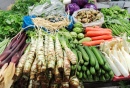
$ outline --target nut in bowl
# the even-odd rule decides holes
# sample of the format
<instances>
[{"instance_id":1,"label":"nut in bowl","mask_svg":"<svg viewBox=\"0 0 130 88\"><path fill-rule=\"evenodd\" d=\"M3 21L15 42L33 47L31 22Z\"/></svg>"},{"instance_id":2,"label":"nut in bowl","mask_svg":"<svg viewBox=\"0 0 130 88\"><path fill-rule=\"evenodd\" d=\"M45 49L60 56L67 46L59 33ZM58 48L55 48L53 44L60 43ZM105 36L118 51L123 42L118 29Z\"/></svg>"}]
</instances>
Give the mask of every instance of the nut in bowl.
<instances>
[{"instance_id":1,"label":"nut in bowl","mask_svg":"<svg viewBox=\"0 0 130 88\"><path fill-rule=\"evenodd\" d=\"M77 22L81 22L83 26L83 27L92 26L98 26L96 25L101 26L104 22L104 16L100 11L92 9L84 8L86 9L81 9L77 11L74 12L72 16L74 20L75 24Z\"/></svg>"}]
</instances>

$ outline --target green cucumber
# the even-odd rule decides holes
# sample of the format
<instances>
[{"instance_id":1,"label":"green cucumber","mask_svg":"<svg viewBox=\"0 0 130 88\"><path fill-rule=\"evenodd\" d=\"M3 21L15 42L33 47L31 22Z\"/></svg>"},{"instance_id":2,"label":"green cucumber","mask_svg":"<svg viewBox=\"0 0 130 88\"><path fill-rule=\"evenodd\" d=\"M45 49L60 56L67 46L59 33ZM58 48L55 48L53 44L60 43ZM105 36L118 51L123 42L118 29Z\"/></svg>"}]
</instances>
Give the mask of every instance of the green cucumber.
<instances>
[{"instance_id":1,"label":"green cucumber","mask_svg":"<svg viewBox=\"0 0 130 88\"><path fill-rule=\"evenodd\" d=\"M78 42L81 43L87 41L85 42L90 41L91 41L91 38L87 37L86 37L82 39Z\"/></svg>"},{"instance_id":2,"label":"green cucumber","mask_svg":"<svg viewBox=\"0 0 130 88\"><path fill-rule=\"evenodd\" d=\"M100 69L99 64L96 58L96 61L95 70L99 70Z\"/></svg>"},{"instance_id":3,"label":"green cucumber","mask_svg":"<svg viewBox=\"0 0 130 88\"><path fill-rule=\"evenodd\" d=\"M78 75L79 79L82 79L83 75L83 73L81 72L79 72L79 77Z\"/></svg>"},{"instance_id":4,"label":"green cucumber","mask_svg":"<svg viewBox=\"0 0 130 88\"><path fill-rule=\"evenodd\" d=\"M95 81L99 81L99 77L96 75L93 77Z\"/></svg>"},{"instance_id":5,"label":"green cucumber","mask_svg":"<svg viewBox=\"0 0 130 88\"><path fill-rule=\"evenodd\" d=\"M96 73L94 67L90 67L90 73L93 75Z\"/></svg>"},{"instance_id":6,"label":"green cucumber","mask_svg":"<svg viewBox=\"0 0 130 88\"><path fill-rule=\"evenodd\" d=\"M91 49L87 46L84 47L84 48L87 53L89 57L90 63L91 66L95 66L96 62L96 58L94 54Z\"/></svg>"},{"instance_id":7,"label":"green cucumber","mask_svg":"<svg viewBox=\"0 0 130 88\"><path fill-rule=\"evenodd\" d=\"M85 72L83 72L83 76L84 80L87 80L87 76Z\"/></svg>"},{"instance_id":8,"label":"green cucumber","mask_svg":"<svg viewBox=\"0 0 130 88\"><path fill-rule=\"evenodd\" d=\"M99 81L99 77L97 75L93 78L95 78L95 81Z\"/></svg>"},{"instance_id":9,"label":"green cucumber","mask_svg":"<svg viewBox=\"0 0 130 88\"><path fill-rule=\"evenodd\" d=\"M101 75L100 77L100 81L106 81L105 77L103 76L105 75Z\"/></svg>"},{"instance_id":10,"label":"green cucumber","mask_svg":"<svg viewBox=\"0 0 130 88\"><path fill-rule=\"evenodd\" d=\"M80 64L77 68L78 71L81 71L81 67Z\"/></svg>"},{"instance_id":11,"label":"green cucumber","mask_svg":"<svg viewBox=\"0 0 130 88\"><path fill-rule=\"evenodd\" d=\"M80 64L84 64L84 61L82 57L82 53L79 51L77 51L79 60L80 62Z\"/></svg>"},{"instance_id":12,"label":"green cucumber","mask_svg":"<svg viewBox=\"0 0 130 88\"><path fill-rule=\"evenodd\" d=\"M114 76L114 74L112 70L109 72L109 73L111 80Z\"/></svg>"},{"instance_id":13,"label":"green cucumber","mask_svg":"<svg viewBox=\"0 0 130 88\"><path fill-rule=\"evenodd\" d=\"M76 75L79 76L79 72L77 70Z\"/></svg>"},{"instance_id":14,"label":"green cucumber","mask_svg":"<svg viewBox=\"0 0 130 88\"><path fill-rule=\"evenodd\" d=\"M71 70L74 70L74 66L72 64L71 66Z\"/></svg>"},{"instance_id":15,"label":"green cucumber","mask_svg":"<svg viewBox=\"0 0 130 88\"><path fill-rule=\"evenodd\" d=\"M102 68L101 73L104 74L105 74L105 72Z\"/></svg>"},{"instance_id":16,"label":"green cucumber","mask_svg":"<svg viewBox=\"0 0 130 88\"><path fill-rule=\"evenodd\" d=\"M84 61L88 61L87 62L89 61L89 57L85 50L84 50L82 46L78 45L77 47L78 49L82 54Z\"/></svg>"},{"instance_id":17,"label":"green cucumber","mask_svg":"<svg viewBox=\"0 0 130 88\"><path fill-rule=\"evenodd\" d=\"M87 69L87 67L83 65L82 67L82 71L86 71Z\"/></svg>"},{"instance_id":18,"label":"green cucumber","mask_svg":"<svg viewBox=\"0 0 130 88\"><path fill-rule=\"evenodd\" d=\"M98 49L95 47L91 47L91 48L97 59L99 64L102 65L104 65L104 62L100 54Z\"/></svg>"},{"instance_id":19,"label":"green cucumber","mask_svg":"<svg viewBox=\"0 0 130 88\"><path fill-rule=\"evenodd\" d=\"M104 70L109 71L111 71L111 69L108 63L105 63L104 67L103 65Z\"/></svg>"},{"instance_id":20,"label":"green cucumber","mask_svg":"<svg viewBox=\"0 0 130 88\"><path fill-rule=\"evenodd\" d=\"M97 72L98 75L101 75L101 70L100 68Z\"/></svg>"},{"instance_id":21,"label":"green cucumber","mask_svg":"<svg viewBox=\"0 0 130 88\"><path fill-rule=\"evenodd\" d=\"M90 71L88 69L86 72L88 76L91 75Z\"/></svg>"},{"instance_id":22,"label":"green cucumber","mask_svg":"<svg viewBox=\"0 0 130 88\"><path fill-rule=\"evenodd\" d=\"M89 62L84 62L84 65L87 66L88 66Z\"/></svg>"},{"instance_id":23,"label":"green cucumber","mask_svg":"<svg viewBox=\"0 0 130 88\"><path fill-rule=\"evenodd\" d=\"M75 54L77 58L77 63L79 61L77 53L75 49L71 49L74 54Z\"/></svg>"},{"instance_id":24,"label":"green cucumber","mask_svg":"<svg viewBox=\"0 0 130 88\"><path fill-rule=\"evenodd\" d=\"M93 80L93 76L91 75L88 76L88 81L92 82Z\"/></svg>"},{"instance_id":25,"label":"green cucumber","mask_svg":"<svg viewBox=\"0 0 130 88\"><path fill-rule=\"evenodd\" d=\"M105 57L100 50L99 52L104 62L108 62L107 61Z\"/></svg>"},{"instance_id":26,"label":"green cucumber","mask_svg":"<svg viewBox=\"0 0 130 88\"><path fill-rule=\"evenodd\" d=\"M106 79L107 80L111 79L110 78L109 74L107 73L105 74L104 75L104 76Z\"/></svg>"},{"instance_id":27,"label":"green cucumber","mask_svg":"<svg viewBox=\"0 0 130 88\"><path fill-rule=\"evenodd\" d=\"M76 66L78 65L73 65L73 70L76 70Z\"/></svg>"}]
</instances>

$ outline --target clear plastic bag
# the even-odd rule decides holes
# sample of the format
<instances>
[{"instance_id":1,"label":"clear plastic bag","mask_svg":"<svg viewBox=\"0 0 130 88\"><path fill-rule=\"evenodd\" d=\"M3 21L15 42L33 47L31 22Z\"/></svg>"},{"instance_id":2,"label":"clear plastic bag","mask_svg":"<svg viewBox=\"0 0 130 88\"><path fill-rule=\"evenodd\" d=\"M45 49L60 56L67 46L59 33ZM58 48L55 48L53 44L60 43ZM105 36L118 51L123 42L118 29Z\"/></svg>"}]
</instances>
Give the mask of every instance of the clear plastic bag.
<instances>
[{"instance_id":1,"label":"clear plastic bag","mask_svg":"<svg viewBox=\"0 0 130 88\"><path fill-rule=\"evenodd\" d=\"M104 22L104 16L101 12L100 14L102 15L101 19L94 22L82 24L84 26L82 27L93 26L102 26L102 25ZM75 18L77 15L77 13L80 11L89 10L91 9L84 8L86 9L81 9L74 12L72 16L75 24L77 22L79 21Z\"/></svg>"},{"instance_id":2,"label":"clear plastic bag","mask_svg":"<svg viewBox=\"0 0 130 88\"><path fill-rule=\"evenodd\" d=\"M42 5L34 6L30 6L29 9L29 15L34 15L39 16L43 14L46 16L49 15L62 15L62 17L65 13L65 5L58 0L51 0L51 2L49 3L47 2Z\"/></svg>"}]
</instances>

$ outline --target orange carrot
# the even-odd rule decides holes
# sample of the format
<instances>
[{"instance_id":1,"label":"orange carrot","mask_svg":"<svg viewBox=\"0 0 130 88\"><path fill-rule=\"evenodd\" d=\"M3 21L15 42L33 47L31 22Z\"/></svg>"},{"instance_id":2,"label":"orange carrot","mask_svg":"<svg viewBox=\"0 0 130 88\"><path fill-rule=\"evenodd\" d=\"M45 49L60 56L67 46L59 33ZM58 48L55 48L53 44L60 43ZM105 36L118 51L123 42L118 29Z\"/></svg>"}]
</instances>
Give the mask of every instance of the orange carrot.
<instances>
[{"instance_id":1,"label":"orange carrot","mask_svg":"<svg viewBox=\"0 0 130 88\"><path fill-rule=\"evenodd\" d=\"M84 35L86 36L93 37L103 35L111 35L112 33L108 31L89 31Z\"/></svg>"},{"instance_id":2,"label":"orange carrot","mask_svg":"<svg viewBox=\"0 0 130 88\"><path fill-rule=\"evenodd\" d=\"M96 41L85 42L81 43L85 46L94 46L99 44L105 40L94 40Z\"/></svg>"},{"instance_id":3,"label":"orange carrot","mask_svg":"<svg viewBox=\"0 0 130 88\"><path fill-rule=\"evenodd\" d=\"M85 31L85 32L92 31L107 31L112 32L112 30L110 29L98 28L92 28L94 29L90 28L91 29L86 28Z\"/></svg>"},{"instance_id":4,"label":"orange carrot","mask_svg":"<svg viewBox=\"0 0 130 88\"><path fill-rule=\"evenodd\" d=\"M94 26L94 28L102 28L99 26Z\"/></svg>"},{"instance_id":5,"label":"orange carrot","mask_svg":"<svg viewBox=\"0 0 130 88\"><path fill-rule=\"evenodd\" d=\"M103 40L112 39L112 35L103 35L99 36L91 37L92 40Z\"/></svg>"}]
</instances>

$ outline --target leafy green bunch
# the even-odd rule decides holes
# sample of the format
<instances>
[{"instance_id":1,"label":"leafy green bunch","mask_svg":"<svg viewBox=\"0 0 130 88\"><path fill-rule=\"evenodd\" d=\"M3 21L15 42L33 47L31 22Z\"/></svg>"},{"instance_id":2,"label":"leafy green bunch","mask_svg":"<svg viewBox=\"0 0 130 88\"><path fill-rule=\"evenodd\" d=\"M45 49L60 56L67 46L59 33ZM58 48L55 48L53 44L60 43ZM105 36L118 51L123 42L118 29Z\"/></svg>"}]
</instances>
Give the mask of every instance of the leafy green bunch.
<instances>
[{"instance_id":1,"label":"leafy green bunch","mask_svg":"<svg viewBox=\"0 0 130 88\"><path fill-rule=\"evenodd\" d=\"M0 41L2 41L5 37L10 38L14 37L21 29L22 25L22 19L23 15L19 13L11 11L2 11L1 9L0 14Z\"/></svg>"}]
</instances>

